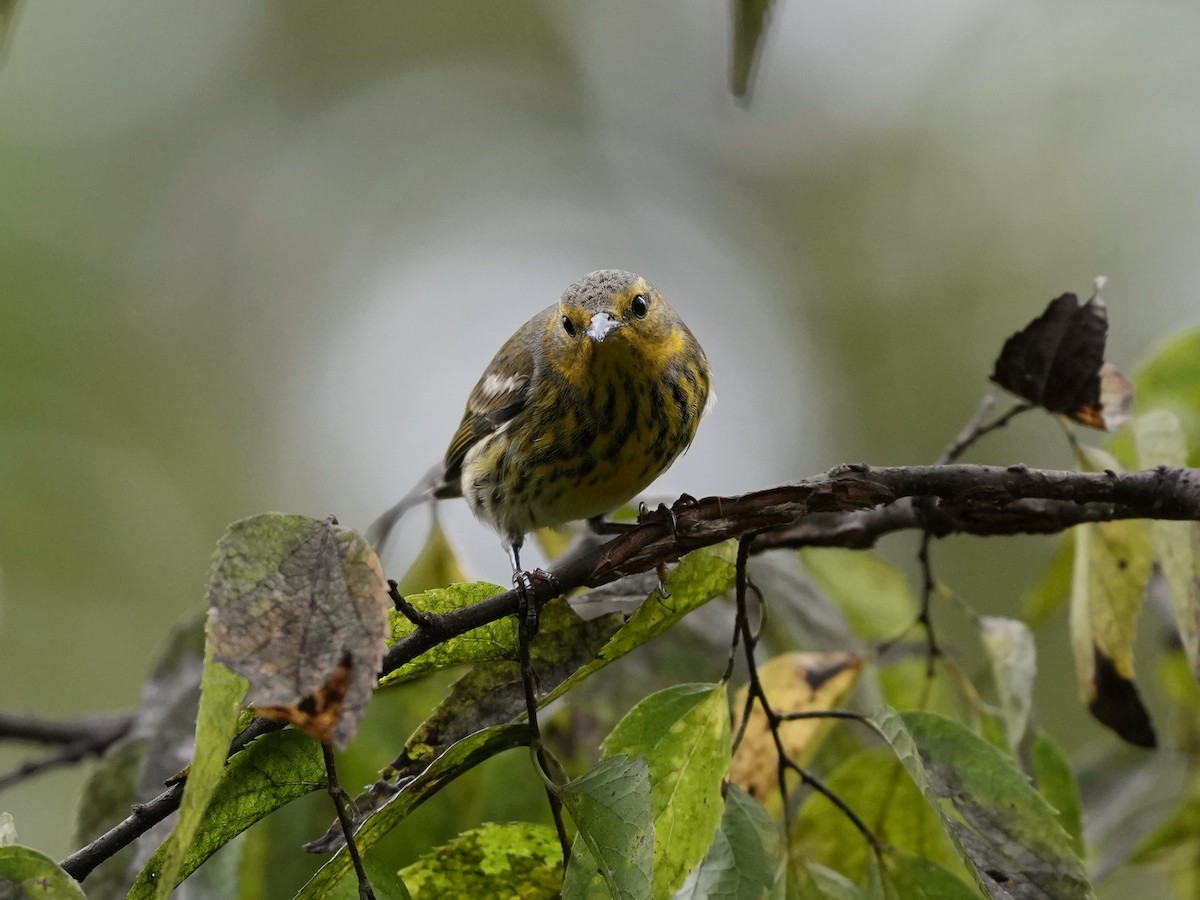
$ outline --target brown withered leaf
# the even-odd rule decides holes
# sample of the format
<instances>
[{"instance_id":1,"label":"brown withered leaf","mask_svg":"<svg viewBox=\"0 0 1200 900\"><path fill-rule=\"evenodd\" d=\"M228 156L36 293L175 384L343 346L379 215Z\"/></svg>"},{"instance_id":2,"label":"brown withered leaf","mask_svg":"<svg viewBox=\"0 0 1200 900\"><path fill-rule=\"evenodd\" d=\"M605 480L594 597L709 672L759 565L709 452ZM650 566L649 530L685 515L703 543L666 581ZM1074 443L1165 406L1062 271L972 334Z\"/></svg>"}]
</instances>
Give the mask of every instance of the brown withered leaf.
<instances>
[{"instance_id":1,"label":"brown withered leaf","mask_svg":"<svg viewBox=\"0 0 1200 900\"><path fill-rule=\"evenodd\" d=\"M1108 326L1106 307L1097 294L1081 305L1076 294L1067 293L1053 300L1042 314L1006 341L994 365L991 380L1025 400L1092 428L1114 431L1127 420L1133 400L1132 385L1117 369L1103 361Z\"/></svg>"},{"instance_id":2,"label":"brown withered leaf","mask_svg":"<svg viewBox=\"0 0 1200 900\"><path fill-rule=\"evenodd\" d=\"M781 714L834 709L856 684L864 663L861 658L843 652L792 652L770 659L758 667L759 678L772 709ZM757 702L752 709L741 740L731 760L730 780L769 807L778 803L778 754L765 713ZM832 723L833 719L811 718L780 723L779 734L785 751L792 760L802 765L818 747ZM734 700L734 733L739 732L748 690L743 686Z\"/></svg>"},{"instance_id":3,"label":"brown withered leaf","mask_svg":"<svg viewBox=\"0 0 1200 900\"><path fill-rule=\"evenodd\" d=\"M265 514L234 522L218 544L209 581L210 637L214 658L250 681L250 702L260 713L287 720L318 740L343 748L353 737L374 688L384 652L390 602L385 578L375 552L356 531L338 526L333 516L323 520L280 514Z\"/></svg>"},{"instance_id":4,"label":"brown withered leaf","mask_svg":"<svg viewBox=\"0 0 1200 900\"><path fill-rule=\"evenodd\" d=\"M345 698L351 684L352 668L351 656L347 652L324 686L295 705L283 706L270 706L254 705L254 712L258 715L287 722L311 737L324 743L332 743L334 728L342 718L345 706Z\"/></svg>"}]
</instances>

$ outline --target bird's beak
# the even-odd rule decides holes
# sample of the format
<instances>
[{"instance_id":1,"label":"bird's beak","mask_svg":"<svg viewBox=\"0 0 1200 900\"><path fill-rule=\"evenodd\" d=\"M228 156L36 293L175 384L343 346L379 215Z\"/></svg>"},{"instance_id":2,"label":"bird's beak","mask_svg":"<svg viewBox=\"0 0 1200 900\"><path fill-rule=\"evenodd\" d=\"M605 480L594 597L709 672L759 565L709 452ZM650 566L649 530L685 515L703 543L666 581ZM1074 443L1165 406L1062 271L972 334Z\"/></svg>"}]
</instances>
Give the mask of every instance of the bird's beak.
<instances>
[{"instance_id":1,"label":"bird's beak","mask_svg":"<svg viewBox=\"0 0 1200 900\"><path fill-rule=\"evenodd\" d=\"M624 326L624 322L612 318L608 313L602 312L593 315L586 332L588 336L597 342L602 342L610 335Z\"/></svg>"}]
</instances>

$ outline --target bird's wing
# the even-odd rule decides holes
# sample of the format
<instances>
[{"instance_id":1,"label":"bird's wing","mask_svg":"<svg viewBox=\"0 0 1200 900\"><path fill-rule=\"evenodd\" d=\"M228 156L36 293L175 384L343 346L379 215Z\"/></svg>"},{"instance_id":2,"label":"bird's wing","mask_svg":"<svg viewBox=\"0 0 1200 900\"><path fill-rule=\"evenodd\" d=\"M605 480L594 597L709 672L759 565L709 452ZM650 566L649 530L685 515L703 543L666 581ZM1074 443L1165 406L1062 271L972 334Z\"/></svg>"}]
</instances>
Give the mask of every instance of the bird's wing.
<instances>
[{"instance_id":1,"label":"bird's wing","mask_svg":"<svg viewBox=\"0 0 1200 900\"><path fill-rule=\"evenodd\" d=\"M463 419L445 454L445 472L442 483L435 491L436 497L460 496L459 481L464 460L472 447L499 429L526 406L531 395L536 363L532 349L550 313L549 309L528 321L503 345L470 393Z\"/></svg>"}]
</instances>

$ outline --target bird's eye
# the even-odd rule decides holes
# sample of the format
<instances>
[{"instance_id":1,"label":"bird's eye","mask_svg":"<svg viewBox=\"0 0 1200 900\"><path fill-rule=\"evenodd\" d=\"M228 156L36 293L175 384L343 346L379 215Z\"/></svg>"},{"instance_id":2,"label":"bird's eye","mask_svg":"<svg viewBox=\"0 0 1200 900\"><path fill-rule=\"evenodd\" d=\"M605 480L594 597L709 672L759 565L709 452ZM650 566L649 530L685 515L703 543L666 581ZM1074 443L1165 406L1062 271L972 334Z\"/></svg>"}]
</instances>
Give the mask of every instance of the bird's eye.
<instances>
[{"instance_id":1,"label":"bird's eye","mask_svg":"<svg viewBox=\"0 0 1200 900\"><path fill-rule=\"evenodd\" d=\"M636 317L643 318L647 315L649 306L649 300L645 294L637 294L633 299L630 305L630 309Z\"/></svg>"},{"instance_id":2,"label":"bird's eye","mask_svg":"<svg viewBox=\"0 0 1200 900\"><path fill-rule=\"evenodd\" d=\"M568 335L574 337L576 334L576 326L573 320L568 315L563 315L561 321L563 327Z\"/></svg>"}]
</instances>

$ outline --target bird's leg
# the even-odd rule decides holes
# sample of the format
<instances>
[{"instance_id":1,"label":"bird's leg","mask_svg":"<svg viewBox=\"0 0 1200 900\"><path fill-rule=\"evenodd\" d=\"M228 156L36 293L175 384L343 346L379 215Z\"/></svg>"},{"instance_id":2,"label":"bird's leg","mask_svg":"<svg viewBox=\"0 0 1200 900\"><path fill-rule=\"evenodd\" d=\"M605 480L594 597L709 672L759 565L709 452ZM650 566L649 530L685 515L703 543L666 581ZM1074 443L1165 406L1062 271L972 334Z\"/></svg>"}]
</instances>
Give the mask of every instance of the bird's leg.
<instances>
[{"instance_id":1,"label":"bird's leg","mask_svg":"<svg viewBox=\"0 0 1200 900\"><path fill-rule=\"evenodd\" d=\"M540 569L530 572L523 569L520 562L520 550L523 543L523 538L519 540L511 540L505 544L513 569L513 585L518 594L518 616L524 625L529 636L535 636L539 628L539 617L540 609L536 597L535 581L548 582L558 595L562 593L556 578L550 573Z\"/></svg>"},{"instance_id":2,"label":"bird's leg","mask_svg":"<svg viewBox=\"0 0 1200 900\"><path fill-rule=\"evenodd\" d=\"M637 523L618 522L605 519L603 514L586 519L589 529L596 535L606 536L624 534L636 527Z\"/></svg>"}]
</instances>

